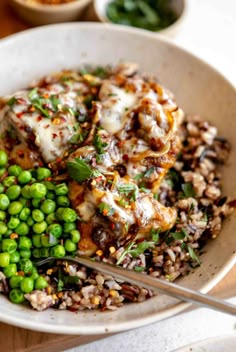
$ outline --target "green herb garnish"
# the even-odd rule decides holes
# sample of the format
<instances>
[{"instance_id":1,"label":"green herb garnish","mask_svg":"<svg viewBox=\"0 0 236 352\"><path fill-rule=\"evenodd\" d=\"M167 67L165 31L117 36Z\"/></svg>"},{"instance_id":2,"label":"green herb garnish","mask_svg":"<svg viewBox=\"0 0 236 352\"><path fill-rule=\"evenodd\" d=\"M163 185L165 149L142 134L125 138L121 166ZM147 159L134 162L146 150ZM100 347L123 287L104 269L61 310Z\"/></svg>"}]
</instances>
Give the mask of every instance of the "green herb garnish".
<instances>
[{"instance_id":1,"label":"green herb garnish","mask_svg":"<svg viewBox=\"0 0 236 352\"><path fill-rule=\"evenodd\" d=\"M139 255L144 253L148 248L152 248L154 246L154 242L143 241L139 243L138 243L136 248L134 248L130 250L130 255L131 253L132 257L137 258Z\"/></svg>"},{"instance_id":2,"label":"green herb garnish","mask_svg":"<svg viewBox=\"0 0 236 352\"><path fill-rule=\"evenodd\" d=\"M181 187L183 191L184 195L186 198L193 197L195 196L195 192L191 183L185 183L181 185Z\"/></svg>"},{"instance_id":3,"label":"green herb garnish","mask_svg":"<svg viewBox=\"0 0 236 352\"><path fill-rule=\"evenodd\" d=\"M101 202L98 206L98 208L101 214L105 216L110 216L114 214L115 210L109 205L107 203Z\"/></svg>"},{"instance_id":4,"label":"green herb garnish","mask_svg":"<svg viewBox=\"0 0 236 352\"><path fill-rule=\"evenodd\" d=\"M156 243L159 241L159 235L161 231L161 228L157 229L152 228L151 231L150 235L151 234L152 241Z\"/></svg>"},{"instance_id":5,"label":"green herb garnish","mask_svg":"<svg viewBox=\"0 0 236 352\"><path fill-rule=\"evenodd\" d=\"M195 261L199 266L201 263L201 262L197 255L196 254L194 250L191 246L187 245L189 246L187 246L189 254L193 261Z\"/></svg>"},{"instance_id":6,"label":"green herb garnish","mask_svg":"<svg viewBox=\"0 0 236 352\"><path fill-rule=\"evenodd\" d=\"M117 265L121 264L126 255L130 253L131 248L134 246L135 242L131 242L123 252L119 258L116 264Z\"/></svg>"},{"instance_id":7,"label":"green herb garnish","mask_svg":"<svg viewBox=\"0 0 236 352\"><path fill-rule=\"evenodd\" d=\"M93 175L93 171L91 167L83 160L78 158L75 158L74 161L70 162L67 162L67 169L70 176L70 177L78 182L82 182L89 178Z\"/></svg>"},{"instance_id":8,"label":"green herb garnish","mask_svg":"<svg viewBox=\"0 0 236 352\"><path fill-rule=\"evenodd\" d=\"M7 105L11 106L10 107L14 105L17 101L18 100L14 97L13 97L9 99L7 103Z\"/></svg>"},{"instance_id":9,"label":"green herb garnish","mask_svg":"<svg viewBox=\"0 0 236 352\"><path fill-rule=\"evenodd\" d=\"M100 136L97 133L94 138L93 143L95 147L98 154L100 155L104 154L105 150L104 150L108 145L109 144L102 141Z\"/></svg>"}]
</instances>

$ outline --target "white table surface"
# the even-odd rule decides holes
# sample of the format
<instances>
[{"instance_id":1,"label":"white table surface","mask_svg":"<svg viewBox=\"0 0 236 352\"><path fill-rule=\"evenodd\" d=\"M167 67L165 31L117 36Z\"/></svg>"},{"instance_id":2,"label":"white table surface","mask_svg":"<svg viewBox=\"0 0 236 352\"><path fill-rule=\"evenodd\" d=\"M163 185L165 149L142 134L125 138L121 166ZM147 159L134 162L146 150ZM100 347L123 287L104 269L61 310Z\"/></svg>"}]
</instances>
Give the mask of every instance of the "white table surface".
<instances>
[{"instance_id":1,"label":"white table surface","mask_svg":"<svg viewBox=\"0 0 236 352\"><path fill-rule=\"evenodd\" d=\"M123 333L118 334L90 344L69 350L66 352L103 352L107 351L116 352L126 351L133 352L170 352L183 346L206 338L231 334L236 334L236 318L202 308L185 313L148 326ZM223 74L236 86L236 0L186 0L188 5L185 18L179 31L173 41L179 45L187 49L212 65ZM201 352L207 352L207 349L194 349L194 351ZM236 296L229 301L236 304ZM231 351L236 352L236 346ZM221 351L226 352L226 348ZM230 348L227 352L231 352Z\"/></svg>"}]
</instances>

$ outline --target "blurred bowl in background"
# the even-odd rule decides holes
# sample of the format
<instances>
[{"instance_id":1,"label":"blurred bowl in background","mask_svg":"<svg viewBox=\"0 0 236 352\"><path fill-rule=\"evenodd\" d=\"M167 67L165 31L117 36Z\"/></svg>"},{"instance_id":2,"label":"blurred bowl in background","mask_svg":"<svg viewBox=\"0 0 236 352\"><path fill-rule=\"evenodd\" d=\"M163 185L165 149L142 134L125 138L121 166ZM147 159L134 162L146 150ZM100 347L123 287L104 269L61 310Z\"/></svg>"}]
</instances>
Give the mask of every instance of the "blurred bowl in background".
<instances>
[{"instance_id":1,"label":"blurred bowl in background","mask_svg":"<svg viewBox=\"0 0 236 352\"><path fill-rule=\"evenodd\" d=\"M169 7L173 10L177 17L176 21L167 27L157 31L157 33L164 35L168 37L173 37L176 35L180 28L186 14L187 2L186 0L169 0ZM114 0L94 0L93 3L94 11L98 20L102 22L110 23L114 23L108 18L107 13L107 6Z\"/></svg>"},{"instance_id":2,"label":"blurred bowl in background","mask_svg":"<svg viewBox=\"0 0 236 352\"><path fill-rule=\"evenodd\" d=\"M77 0L67 3L56 5L48 5L42 4L35 2L28 2L24 0L10 0L11 4L14 9L22 19L31 24L36 25L43 25L47 24L64 22L77 20L81 17L89 4L92 0Z\"/></svg>"}]
</instances>

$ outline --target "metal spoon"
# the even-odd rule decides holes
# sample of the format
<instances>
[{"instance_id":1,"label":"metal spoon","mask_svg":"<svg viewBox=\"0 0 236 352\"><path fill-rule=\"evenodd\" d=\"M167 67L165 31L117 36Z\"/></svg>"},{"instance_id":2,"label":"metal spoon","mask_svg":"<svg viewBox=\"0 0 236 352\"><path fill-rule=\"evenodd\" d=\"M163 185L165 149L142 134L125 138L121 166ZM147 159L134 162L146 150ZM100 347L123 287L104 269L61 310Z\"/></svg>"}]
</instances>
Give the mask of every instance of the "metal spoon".
<instances>
[{"instance_id":1,"label":"metal spoon","mask_svg":"<svg viewBox=\"0 0 236 352\"><path fill-rule=\"evenodd\" d=\"M156 278L124 268L102 262L94 261L89 258L78 256L74 257L76 258L71 257L55 258L49 257L36 263L36 266L41 266L49 262L53 262L57 260L65 260L77 263L100 272L104 274L111 275L118 279L124 280L128 282L154 291L158 291L173 297L202 306L216 310L227 314L236 315L236 305L234 305L209 295L198 292L181 286L177 284Z\"/></svg>"}]
</instances>

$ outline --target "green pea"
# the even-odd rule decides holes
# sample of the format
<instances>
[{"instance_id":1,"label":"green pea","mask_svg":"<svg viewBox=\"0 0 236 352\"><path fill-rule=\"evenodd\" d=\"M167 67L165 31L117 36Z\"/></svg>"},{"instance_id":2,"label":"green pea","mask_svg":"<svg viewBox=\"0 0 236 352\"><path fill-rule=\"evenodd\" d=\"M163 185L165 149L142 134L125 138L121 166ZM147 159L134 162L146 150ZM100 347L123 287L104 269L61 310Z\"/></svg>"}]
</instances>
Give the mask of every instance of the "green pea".
<instances>
[{"instance_id":1,"label":"green pea","mask_svg":"<svg viewBox=\"0 0 236 352\"><path fill-rule=\"evenodd\" d=\"M0 182L0 193L3 193L5 189L5 188ZM0 175L0 177L1 177L1 176Z\"/></svg>"},{"instance_id":2,"label":"green pea","mask_svg":"<svg viewBox=\"0 0 236 352\"><path fill-rule=\"evenodd\" d=\"M20 283L20 287L21 291L25 293L29 293L33 291L34 287L34 280L30 277L24 277L22 281Z\"/></svg>"},{"instance_id":3,"label":"green pea","mask_svg":"<svg viewBox=\"0 0 236 352\"><path fill-rule=\"evenodd\" d=\"M35 248L32 252L33 257L39 259L41 257L40 250L39 248Z\"/></svg>"},{"instance_id":4,"label":"green pea","mask_svg":"<svg viewBox=\"0 0 236 352\"><path fill-rule=\"evenodd\" d=\"M61 195L63 196L58 196L56 200L56 203L57 201L58 206L67 207L70 205L70 201L68 197Z\"/></svg>"},{"instance_id":5,"label":"green pea","mask_svg":"<svg viewBox=\"0 0 236 352\"><path fill-rule=\"evenodd\" d=\"M3 269L3 272L7 279L8 278L9 278L16 274L17 270L17 267L15 263L11 263L13 264L10 264L6 267Z\"/></svg>"},{"instance_id":6,"label":"green pea","mask_svg":"<svg viewBox=\"0 0 236 352\"><path fill-rule=\"evenodd\" d=\"M14 275L10 277L9 284L12 289L14 288L18 288L20 287L20 283L23 279L23 277L19 275Z\"/></svg>"},{"instance_id":7,"label":"green pea","mask_svg":"<svg viewBox=\"0 0 236 352\"><path fill-rule=\"evenodd\" d=\"M39 234L34 234L32 237L32 242L34 247L39 248L42 246L41 243L41 235Z\"/></svg>"},{"instance_id":8,"label":"green pea","mask_svg":"<svg viewBox=\"0 0 236 352\"><path fill-rule=\"evenodd\" d=\"M64 208L64 211L62 213L62 220L66 222L72 222L76 221L77 217L77 215L75 211L73 209L69 208Z\"/></svg>"},{"instance_id":9,"label":"green pea","mask_svg":"<svg viewBox=\"0 0 236 352\"><path fill-rule=\"evenodd\" d=\"M24 259L30 259L31 257L31 251L28 249L23 249L25 250L20 250L20 257Z\"/></svg>"},{"instance_id":10,"label":"green pea","mask_svg":"<svg viewBox=\"0 0 236 352\"><path fill-rule=\"evenodd\" d=\"M9 253L10 254L16 251L17 247L17 242L13 239L6 239L2 240L2 251L5 252Z\"/></svg>"},{"instance_id":11,"label":"green pea","mask_svg":"<svg viewBox=\"0 0 236 352\"><path fill-rule=\"evenodd\" d=\"M32 243L31 239L25 236L21 236L19 239L18 245L19 249L23 250L26 249L30 249L32 247Z\"/></svg>"},{"instance_id":12,"label":"green pea","mask_svg":"<svg viewBox=\"0 0 236 352\"><path fill-rule=\"evenodd\" d=\"M7 233L8 229L8 228L4 222L2 221L0 221L0 235L5 235Z\"/></svg>"},{"instance_id":13,"label":"green pea","mask_svg":"<svg viewBox=\"0 0 236 352\"><path fill-rule=\"evenodd\" d=\"M63 213L65 208L61 207L59 207L56 211L56 217L59 221L63 221Z\"/></svg>"},{"instance_id":14,"label":"green pea","mask_svg":"<svg viewBox=\"0 0 236 352\"><path fill-rule=\"evenodd\" d=\"M15 184L16 182L16 177L14 176L7 176L3 181L3 186L5 187L9 187Z\"/></svg>"},{"instance_id":15,"label":"green pea","mask_svg":"<svg viewBox=\"0 0 236 352\"><path fill-rule=\"evenodd\" d=\"M0 210L6 210L8 207L10 203L9 198L8 199L7 195L3 194L0 194Z\"/></svg>"},{"instance_id":16,"label":"green pea","mask_svg":"<svg viewBox=\"0 0 236 352\"><path fill-rule=\"evenodd\" d=\"M0 221L4 221L6 219L6 215L7 215L5 211L1 210L0 211Z\"/></svg>"},{"instance_id":17,"label":"green pea","mask_svg":"<svg viewBox=\"0 0 236 352\"><path fill-rule=\"evenodd\" d=\"M36 267L33 267L31 273L30 277L35 281L39 276L38 271Z\"/></svg>"},{"instance_id":18,"label":"green pea","mask_svg":"<svg viewBox=\"0 0 236 352\"><path fill-rule=\"evenodd\" d=\"M31 260L29 259L24 258L20 260L19 265L20 270L24 272L26 274L30 273L32 271L33 265Z\"/></svg>"},{"instance_id":19,"label":"green pea","mask_svg":"<svg viewBox=\"0 0 236 352\"><path fill-rule=\"evenodd\" d=\"M35 284L35 289L37 290L41 290L45 289L49 285L45 278L42 276L40 276L36 279Z\"/></svg>"},{"instance_id":20,"label":"green pea","mask_svg":"<svg viewBox=\"0 0 236 352\"><path fill-rule=\"evenodd\" d=\"M34 208L40 208L40 207L42 203L42 199L41 199L36 198L32 199L32 204Z\"/></svg>"},{"instance_id":21,"label":"green pea","mask_svg":"<svg viewBox=\"0 0 236 352\"><path fill-rule=\"evenodd\" d=\"M53 235L43 234L41 236L41 242L42 246L47 248L50 247L51 247L57 244L58 242L58 241Z\"/></svg>"},{"instance_id":22,"label":"green pea","mask_svg":"<svg viewBox=\"0 0 236 352\"><path fill-rule=\"evenodd\" d=\"M56 190L55 189L55 184L52 182L48 181L44 181L43 184L46 186L47 190L52 191Z\"/></svg>"},{"instance_id":23,"label":"green pea","mask_svg":"<svg viewBox=\"0 0 236 352\"><path fill-rule=\"evenodd\" d=\"M47 215L52 213L54 212L56 208L56 204L55 201L48 199L47 199L42 203L40 208L43 213L47 214Z\"/></svg>"},{"instance_id":24,"label":"green pea","mask_svg":"<svg viewBox=\"0 0 236 352\"><path fill-rule=\"evenodd\" d=\"M59 224L52 224L50 225L49 225L47 229L47 233L50 235L52 235L57 238L60 238L62 234L62 226Z\"/></svg>"},{"instance_id":25,"label":"green pea","mask_svg":"<svg viewBox=\"0 0 236 352\"><path fill-rule=\"evenodd\" d=\"M70 233L72 242L77 243L80 241L80 232L77 230L72 230Z\"/></svg>"},{"instance_id":26,"label":"green pea","mask_svg":"<svg viewBox=\"0 0 236 352\"><path fill-rule=\"evenodd\" d=\"M15 229L20 223L20 222L19 218L12 216L11 216L7 224L8 228L11 229Z\"/></svg>"},{"instance_id":27,"label":"green pea","mask_svg":"<svg viewBox=\"0 0 236 352\"><path fill-rule=\"evenodd\" d=\"M0 177L8 175L7 174L7 169L5 168L0 168Z\"/></svg>"},{"instance_id":28,"label":"green pea","mask_svg":"<svg viewBox=\"0 0 236 352\"><path fill-rule=\"evenodd\" d=\"M22 196L20 197L19 197L18 201L25 207L29 207L30 205L30 200L25 198Z\"/></svg>"},{"instance_id":29,"label":"green pea","mask_svg":"<svg viewBox=\"0 0 236 352\"><path fill-rule=\"evenodd\" d=\"M52 213L48 215L47 214L46 221L49 225L53 223L57 222L56 213L54 212Z\"/></svg>"},{"instance_id":30,"label":"green pea","mask_svg":"<svg viewBox=\"0 0 236 352\"><path fill-rule=\"evenodd\" d=\"M63 232L66 233L70 233L71 231L76 229L76 223L74 222L66 222L68 223L64 223L63 228Z\"/></svg>"},{"instance_id":31,"label":"green pea","mask_svg":"<svg viewBox=\"0 0 236 352\"><path fill-rule=\"evenodd\" d=\"M68 194L69 190L67 185L65 184L67 183L62 183L60 184L55 186L55 192L57 196L66 195Z\"/></svg>"},{"instance_id":32,"label":"green pea","mask_svg":"<svg viewBox=\"0 0 236 352\"><path fill-rule=\"evenodd\" d=\"M8 229L6 233L5 232L4 237L10 237L10 236L13 232L13 230L9 229Z\"/></svg>"},{"instance_id":33,"label":"green pea","mask_svg":"<svg viewBox=\"0 0 236 352\"><path fill-rule=\"evenodd\" d=\"M49 257L49 249L47 248L40 248L39 252L40 250L40 256L41 258L45 258Z\"/></svg>"},{"instance_id":34,"label":"green pea","mask_svg":"<svg viewBox=\"0 0 236 352\"><path fill-rule=\"evenodd\" d=\"M31 227L34 225L34 221L32 217L30 215L27 220L27 225Z\"/></svg>"},{"instance_id":35,"label":"green pea","mask_svg":"<svg viewBox=\"0 0 236 352\"><path fill-rule=\"evenodd\" d=\"M51 170L47 168L41 167L40 166L37 170L36 175L38 176L36 176L38 181L41 181L51 176Z\"/></svg>"},{"instance_id":36,"label":"green pea","mask_svg":"<svg viewBox=\"0 0 236 352\"><path fill-rule=\"evenodd\" d=\"M31 213L31 212L30 208L26 207L24 208L23 208L19 215L19 219L23 221L27 221L28 218Z\"/></svg>"},{"instance_id":37,"label":"green pea","mask_svg":"<svg viewBox=\"0 0 236 352\"><path fill-rule=\"evenodd\" d=\"M10 167L9 165L8 171L9 175L13 176L17 176L16 177L22 172L22 168L20 166L16 165L11 165Z\"/></svg>"},{"instance_id":38,"label":"green pea","mask_svg":"<svg viewBox=\"0 0 236 352\"><path fill-rule=\"evenodd\" d=\"M3 150L0 150L0 167L5 167L7 165L8 161L8 157L7 153Z\"/></svg>"},{"instance_id":39,"label":"green pea","mask_svg":"<svg viewBox=\"0 0 236 352\"><path fill-rule=\"evenodd\" d=\"M18 263L20 260L20 255L18 251L14 251L16 252L10 253L10 263Z\"/></svg>"},{"instance_id":40,"label":"green pea","mask_svg":"<svg viewBox=\"0 0 236 352\"><path fill-rule=\"evenodd\" d=\"M27 223L23 222L21 222L17 227L15 230L16 233L21 236L26 236L29 232L30 228L29 230L29 225Z\"/></svg>"},{"instance_id":41,"label":"green pea","mask_svg":"<svg viewBox=\"0 0 236 352\"><path fill-rule=\"evenodd\" d=\"M15 288L10 291L9 297L12 302L16 304L20 304L24 302L25 301L24 294L20 289L16 288Z\"/></svg>"},{"instance_id":42,"label":"green pea","mask_svg":"<svg viewBox=\"0 0 236 352\"><path fill-rule=\"evenodd\" d=\"M66 253L65 249L61 244L60 246L59 244L51 248L50 252L50 256L58 258L60 258L64 257Z\"/></svg>"},{"instance_id":43,"label":"green pea","mask_svg":"<svg viewBox=\"0 0 236 352\"><path fill-rule=\"evenodd\" d=\"M47 223L44 221L36 223L33 225L33 229L34 233L39 234L44 233L47 228Z\"/></svg>"},{"instance_id":44,"label":"green pea","mask_svg":"<svg viewBox=\"0 0 236 352\"><path fill-rule=\"evenodd\" d=\"M8 266L10 262L10 254L8 253L0 253L0 267L4 267L3 268Z\"/></svg>"},{"instance_id":45,"label":"green pea","mask_svg":"<svg viewBox=\"0 0 236 352\"><path fill-rule=\"evenodd\" d=\"M47 189L45 185L40 183L35 183L30 186L30 193L32 198L34 198L41 199L45 197L47 192Z\"/></svg>"},{"instance_id":46,"label":"green pea","mask_svg":"<svg viewBox=\"0 0 236 352\"><path fill-rule=\"evenodd\" d=\"M21 192L22 196L26 199L28 199L32 198L31 195L31 186L29 185L25 185L21 190Z\"/></svg>"},{"instance_id":47,"label":"green pea","mask_svg":"<svg viewBox=\"0 0 236 352\"><path fill-rule=\"evenodd\" d=\"M21 172L18 176L18 182L22 184L27 184L31 181L32 177L31 173L30 172L30 171L25 170Z\"/></svg>"},{"instance_id":48,"label":"green pea","mask_svg":"<svg viewBox=\"0 0 236 352\"><path fill-rule=\"evenodd\" d=\"M32 217L35 222L42 222L44 219L44 213L42 211L38 209L34 209L32 212Z\"/></svg>"},{"instance_id":49,"label":"green pea","mask_svg":"<svg viewBox=\"0 0 236 352\"><path fill-rule=\"evenodd\" d=\"M65 245L65 250L68 252L72 252L76 251L77 248L75 243L73 242L71 241L73 240L67 239L66 238Z\"/></svg>"},{"instance_id":50,"label":"green pea","mask_svg":"<svg viewBox=\"0 0 236 352\"><path fill-rule=\"evenodd\" d=\"M15 215L20 213L23 207L23 203L22 205L19 201L14 201L11 203L10 204L8 208L8 213L11 215Z\"/></svg>"},{"instance_id":51,"label":"green pea","mask_svg":"<svg viewBox=\"0 0 236 352\"><path fill-rule=\"evenodd\" d=\"M52 191L48 191L47 194L47 199L49 199L54 200L56 197L54 192Z\"/></svg>"},{"instance_id":52,"label":"green pea","mask_svg":"<svg viewBox=\"0 0 236 352\"><path fill-rule=\"evenodd\" d=\"M14 200L16 199L20 196L21 192L21 187L18 185L13 185L11 186L7 189L6 194L10 200Z\"/></svg>"}]
</instances>

